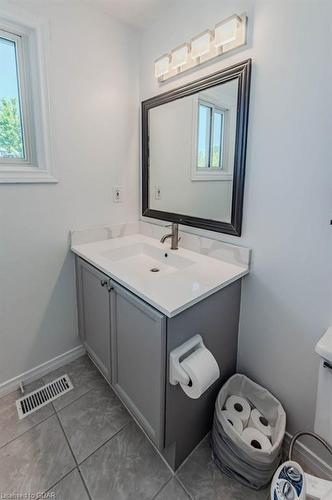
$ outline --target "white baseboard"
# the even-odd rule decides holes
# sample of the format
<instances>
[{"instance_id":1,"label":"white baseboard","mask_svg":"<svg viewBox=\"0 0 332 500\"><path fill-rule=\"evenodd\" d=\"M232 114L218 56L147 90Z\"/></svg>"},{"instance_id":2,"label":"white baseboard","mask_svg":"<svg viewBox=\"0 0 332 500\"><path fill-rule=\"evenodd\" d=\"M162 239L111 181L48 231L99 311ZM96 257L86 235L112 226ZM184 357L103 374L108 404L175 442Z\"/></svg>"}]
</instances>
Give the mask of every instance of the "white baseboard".
<instances>
[{"instance_id":1,"label":"white baseboard","mask_svg":"<svg viewBox=\"0 0 332 500\"><path fill-rule=\"evenodd\" d=\"M0 384L0 397L1 397L15 390L20 387L20 382L27 384L36 380L50 372L84 355L86 351L84 345L80 345L52 359L11 379Z\"/></svg>"},{"instance_id":2,"label":"white baseboard","mask_svg":"<svg viewBox=\"0 0 332 500\"><path fill-rule=\"evenodd\" d=\"M319 456L313 452L306 446L301 443L302 442L297 441L294 447L293 460L299 461L305 472L308 472L318 477L330 480L332 479L332 468L323 460ZM283 445L284 449L287 453L287 461L288 459L288 451L292 435L286 432Z\"/></svg>"}]
</instances>

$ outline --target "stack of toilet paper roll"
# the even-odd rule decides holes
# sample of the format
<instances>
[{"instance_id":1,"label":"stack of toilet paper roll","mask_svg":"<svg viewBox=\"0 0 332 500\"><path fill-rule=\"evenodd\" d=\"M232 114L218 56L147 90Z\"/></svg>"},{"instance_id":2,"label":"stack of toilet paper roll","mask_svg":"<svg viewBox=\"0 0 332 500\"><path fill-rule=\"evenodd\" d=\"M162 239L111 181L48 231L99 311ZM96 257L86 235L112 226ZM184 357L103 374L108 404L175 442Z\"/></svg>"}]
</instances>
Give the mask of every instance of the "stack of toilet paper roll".
<instances>
[{"instance_id":1,"label":"stack of toilet paper roll","mask_svg":"<svg viewBox=\"0 0 332 500\"><path fill-rule=\"evenodd\" d=\"M276 470L280 463L282 454L282 445L285 433L286 415L281 403L267 390L242 374L236 373L227 380L220 390L216 400L215 413L211 436L211 443L214 462L226 475L255 490L260 490L266 487L271 481Z\"/></svg>"},{"instance_id":2,"label":"stack of toilet paper roll","mask_svg":"<svg viewBox=\"0 0 332 500\"><path fill-rule=\"evenodd\" d=\"M236 430L241 437L248 445L257 450L267 451L271 449L272 445L271 439L272 435L272 431L271 426L266 418L259 412L257 408L252 408L250 404L246 398L234 395L232 395L227 398L222 414L230 425Z\"/></svg>"}]
</instances>

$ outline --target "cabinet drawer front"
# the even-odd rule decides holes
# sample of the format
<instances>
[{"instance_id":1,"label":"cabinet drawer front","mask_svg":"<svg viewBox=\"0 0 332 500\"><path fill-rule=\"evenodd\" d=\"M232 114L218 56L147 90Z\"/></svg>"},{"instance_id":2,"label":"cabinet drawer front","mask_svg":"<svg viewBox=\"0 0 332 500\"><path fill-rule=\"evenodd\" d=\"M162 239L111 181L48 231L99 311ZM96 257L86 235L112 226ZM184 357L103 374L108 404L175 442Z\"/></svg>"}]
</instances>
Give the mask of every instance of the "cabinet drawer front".
<instances>
[{"instance_id":1,"label":"cabinet drawer front","mask_svg":"<svg viewBox=\"0 0 332 500\"><path fill-rule=\"evenodd\" d=\"M156 445L162 448L164 441L164 419L165 379L165 352L166 320L164 316L141 300L116 284L111 294L112 308L112 380L115 390L123 401L134 414Z\"/></svg>"}]
</instances>

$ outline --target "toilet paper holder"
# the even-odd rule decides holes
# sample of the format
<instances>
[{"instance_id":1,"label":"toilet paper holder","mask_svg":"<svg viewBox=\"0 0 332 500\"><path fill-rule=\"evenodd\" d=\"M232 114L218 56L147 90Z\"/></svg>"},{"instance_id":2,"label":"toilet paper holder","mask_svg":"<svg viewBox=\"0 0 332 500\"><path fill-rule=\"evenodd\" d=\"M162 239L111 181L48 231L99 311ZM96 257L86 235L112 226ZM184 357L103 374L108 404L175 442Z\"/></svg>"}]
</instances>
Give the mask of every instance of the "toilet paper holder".
<instances>
[{"instance_id":1,"label":"toilet paper holder","mask_svg":"<svg viewBox=\"0 0 332 500\"><path fill-rule=\"evenodd\" d=\"M186 385L189 385L190 381L190 377L182 367L180 364L180 359L186 354L201 347L204 347L203 338L198 334L197 334L172 351L171 350L170 357L170 363L169 378L170 384L175 385L179 383Z\"/></svg>"},{"instance_id":2,"label":"toilet paper holder","mask_svg":"<svg viewBox=\"0 0 332 500\"><path fill-rule=\"evenodd\" d=\"M332 364L326 361L323 362L323 367L326 368L327 368L332 371Z\"/></svg>"}]
</instances>

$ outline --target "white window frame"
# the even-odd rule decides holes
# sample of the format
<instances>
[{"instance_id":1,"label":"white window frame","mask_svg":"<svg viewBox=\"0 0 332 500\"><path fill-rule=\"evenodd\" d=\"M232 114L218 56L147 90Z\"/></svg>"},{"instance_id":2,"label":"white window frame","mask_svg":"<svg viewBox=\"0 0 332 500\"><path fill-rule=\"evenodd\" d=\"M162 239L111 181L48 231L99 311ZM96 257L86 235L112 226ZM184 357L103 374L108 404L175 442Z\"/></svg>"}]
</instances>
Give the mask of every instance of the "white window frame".
<instances>
[{"instance_id":1,"label":"white window frame","mask_svg":"<svg viewBox=\"0 0 332 500\"><path fill-rule=\"evenodd\" d=\"M24 158L0 158L0 183L54 183L58 182L55 177L52 146L50 119L50 106L47 62L48 46L48 28L46 23L26 16L23 18L21 13L13 12L8 15L0 10L0 36L15 43L16 50L20 108L22 124L22 132L24 144Z\"/></svg>"},{"instance_id":2,"label":"white window frame","mask_svg":"<svg viewBox=\"0 0 332 500\"><path fill-rule=\"evenodd\" d=\"M211 98L203 99L197 95L193 97L193 102L192 115L193 113L192 148L191 175L191 180L196 181L209 181L213 180L224 181L233 179L233 175L228 170L228 153L227 149L228 123L228 111L219 105ZM218 168L214 167L198 167L198 144L199 122L199 109L200 103L212 109L212 129L213 131L214 109L223 114L222 153L222 165ZM211 161L211 149L210 147L209 156L209 161Z\"/></svg>"},{"instance_id":3,"label":"white window frame","mask_svg":"<svg viewBox=\"0 0 332 500\"><path fill-rule=\"evenodd\" d=\"M26 93L27 87L24 68L25 67L24 58L24 54L22 44L22 38L15 34L2 30L0 24L0 38L13 42L15 45L15 50L17 66L18 92L20 118L22 126L22 134L24 153L24 158L6 158L0 157L0 167L17 165L18 166L30 165L33 154L31 150L32 146L31 133L32 125L29 119L31 115L29 112L28 99Z\"/></svg>"}]
</instances>

